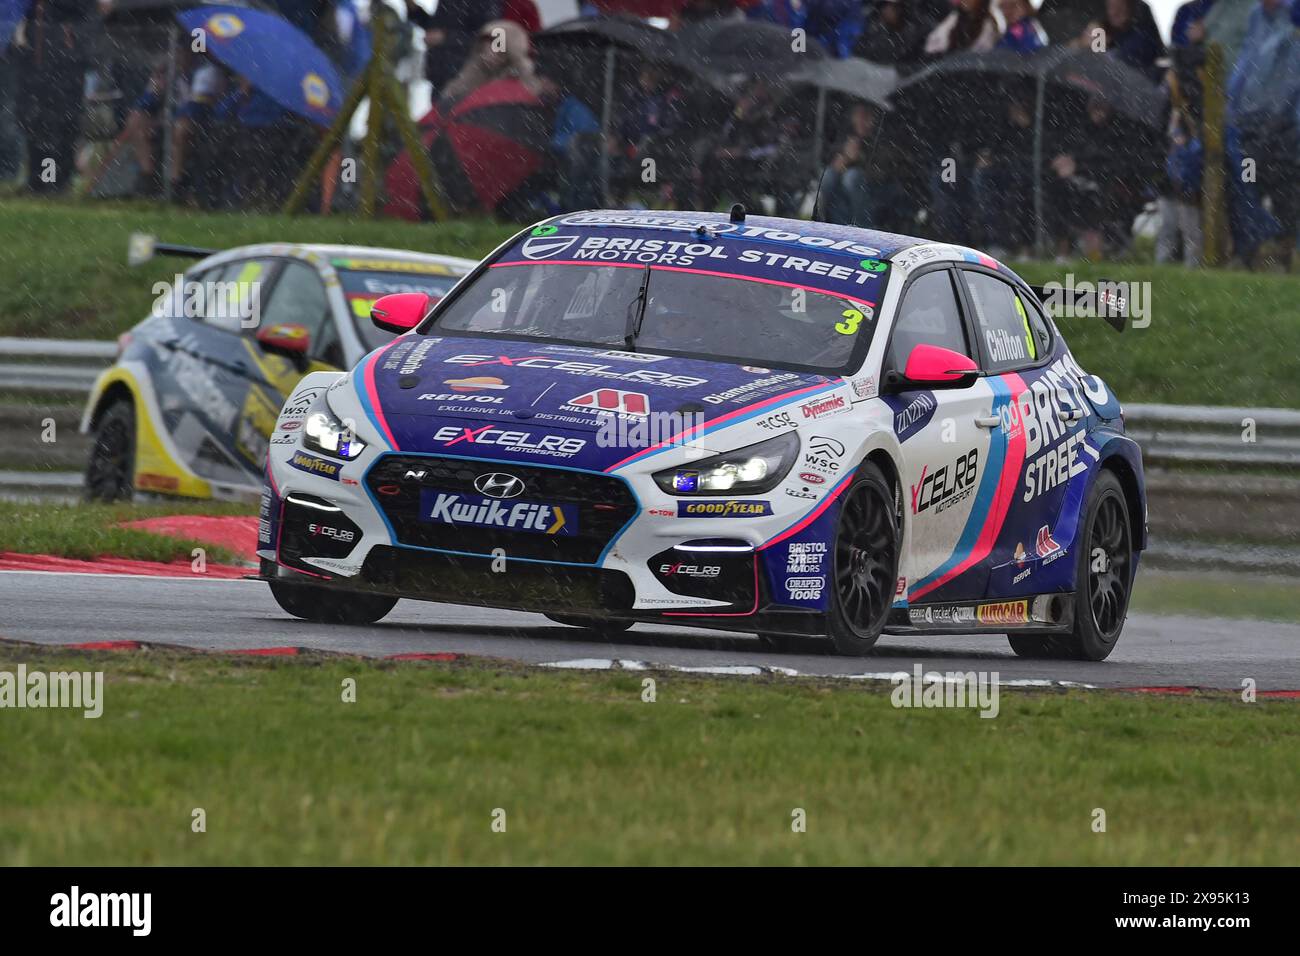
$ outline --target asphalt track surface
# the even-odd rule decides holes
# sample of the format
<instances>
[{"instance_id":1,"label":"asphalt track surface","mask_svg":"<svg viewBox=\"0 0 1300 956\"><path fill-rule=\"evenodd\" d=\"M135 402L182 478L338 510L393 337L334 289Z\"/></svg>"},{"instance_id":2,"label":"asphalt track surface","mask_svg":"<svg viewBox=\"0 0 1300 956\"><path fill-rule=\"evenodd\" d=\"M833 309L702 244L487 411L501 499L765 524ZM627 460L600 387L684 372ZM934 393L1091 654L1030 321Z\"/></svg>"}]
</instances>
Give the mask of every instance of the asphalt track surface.
<instances>
[{"instance_id":1,"label":"asphalt track surface","mask_svg":"<svg viewBox=\"0 0 1300 956\"><path fill-rule=\"evenodd\" d=\"M811 641L794 653L771 652L749 635L639 624L613 641L594 641L582 630L554 624L539 615L402 600L384 621L368 627L324 626L292 619L278 608L264 583L253 581L0 571L0 638L51 644L130 640L210 650L231 650L292 646L370 656L450 652L538 663L590 660L636 661L650 665L708 668L754 665L792 670L804 675L885 675L922 665L926 671L997 671L1002 681L1069 681L1101 687L1194 687L1240 689L1244 678L1253 678L1259 690L1300 689L1300 625L1224 619L1131 615L1117 650L1103 663L1022 660L1014 656L1001 636L882 637L872 658L842 658L824 652L822 643Z\"/></svg>"}]
</instances>

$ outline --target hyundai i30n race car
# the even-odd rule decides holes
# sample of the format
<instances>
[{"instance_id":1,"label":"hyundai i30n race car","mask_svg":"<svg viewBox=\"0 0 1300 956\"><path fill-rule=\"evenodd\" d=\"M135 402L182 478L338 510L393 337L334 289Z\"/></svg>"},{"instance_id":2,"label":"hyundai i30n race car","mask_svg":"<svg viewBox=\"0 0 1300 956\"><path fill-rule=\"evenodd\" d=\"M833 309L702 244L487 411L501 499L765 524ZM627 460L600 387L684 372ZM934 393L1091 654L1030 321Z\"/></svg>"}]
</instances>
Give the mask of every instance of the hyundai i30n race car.
<instances>
[{"instance_id":1,"label":"hyundai i30n race car","mask_svg":"<svg viewBox=\"0 0 1300 956\"><path fill-rule=\"evenodd\" d=\"M279 410L304 373L352 367L364 354L395 337L370 323L370 307L377 298L390 293L420 292L435 302L474 267L472 260L384 249L343 246L270 244L242 247L215 254L178 246L163 249L203 259L171 283L159 283L151 316L120 338L118 360L94 383L82 422L82 431L94 435L85 480L87 497L104 501L130 497L136 491L203 498L256 498L272 431Z\"/></svg>"},{"instance_id":2,"label":"hyundai i30n race car","mask_svg":"<svg viewBox=\"0 0 1300 956\"><path fill-rule=\"evenodd\" d=\"M349 372L307 375L278 415L270 449L258 536L263 575L285 611L314 621L373 622L403 597L542 612L557 621L608 633L645 621L753 632L777 646L799 637L824 636L843 654L866 654L881 633L1006 633L1018 654L1105 659L1120 635L1147 523L1141 455L1105 382L1080 367L1034 291L1004 265L974 250L846 227L743 215L703 213L585 212L549 219L507 241L435 306L418 294L381 298L372 315L380 328L411 331L371 352Z\"/></svg>"}]
</instances>

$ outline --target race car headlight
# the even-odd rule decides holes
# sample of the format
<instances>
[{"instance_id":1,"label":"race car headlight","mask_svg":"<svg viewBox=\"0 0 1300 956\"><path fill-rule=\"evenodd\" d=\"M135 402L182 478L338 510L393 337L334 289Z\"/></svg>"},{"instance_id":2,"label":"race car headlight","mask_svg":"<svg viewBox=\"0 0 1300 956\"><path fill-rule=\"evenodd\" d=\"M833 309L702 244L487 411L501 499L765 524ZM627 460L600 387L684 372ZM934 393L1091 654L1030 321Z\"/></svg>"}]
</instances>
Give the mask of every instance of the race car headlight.
<instances>
[{"instance_id":1,"label":"race car headlight","mask_svg":"<svg viewBox=\"0 0 1300 956\"><path fill-rule=\"evenodd\" d=\"M353 460L363 452L367 445L356 438L352 428L326 411L318 411L308 415L303 428L304 444L307 448L346 460Z\"/></svg>"},{"instance_id":2,"label":"race car headlight","mask_svg":"<svg viewBox=\"0 0 1300 956\"><path fill-rule=\"evenodd\" d=\"M694 463L658 472L653 477L658 486L667 493L672 495L755 494L766 492L781 482L795 462L799 448L798 434L792 431L771 439Z\"/></svg>"}]
</instances>

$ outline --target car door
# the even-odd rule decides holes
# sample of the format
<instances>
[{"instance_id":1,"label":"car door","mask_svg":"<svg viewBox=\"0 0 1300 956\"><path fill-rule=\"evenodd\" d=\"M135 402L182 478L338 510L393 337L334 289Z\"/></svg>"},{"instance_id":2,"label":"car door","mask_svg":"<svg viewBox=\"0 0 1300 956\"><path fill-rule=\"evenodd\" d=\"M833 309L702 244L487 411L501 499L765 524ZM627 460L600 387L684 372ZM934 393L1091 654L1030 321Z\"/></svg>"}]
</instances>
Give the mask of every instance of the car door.
<instances>
[{"instance_id":1,"label":"car door","mask_svg":"<svg viewBox=\"0 0 1300 956\"><path fill-rule=\"evenodd\" d=\"M1012 396L1013 402L1002 411L998 431L1006 447L1005 479L1011 487L1006 516L990 556L989 596L999 598L1057 590L1061 576L1048 570L1069 551L1074 532L1073 517L1082 497L1093 450L1086 442L1089 408L1072 365L1034 300L1005 279L989 271L972 267L961 271L979 344L981 367L998 392ZM1056 569L1069 578L1067 563ZM1067 507L1073 495L1075 508Z\"/></svg>"},{"instance_id":2,"label":"car door","mask_svg":"<svg viewBox=\"0 0 1300 956\"><path fill-rule=\"evenodd\" d=\"M254 258L235 260L186 277L184 294L177 300L183 309L173 317L172 333L159 343L164 357L157 390L165 424L187 465L201 476L214 482L242 485L250 481L250 454L241 452L238 439L252 379L257 375L244 341L253 334L261 291L275 275L275 260ZM260 467L260 459L252 469L254 475Z\"/></svg>"},{"instance_id":3,"label":"car door","mask_svg":"<svg viewBox=\"0 0 1300 956\"><path fill-rule=\"evenodd\" d=\"M977 557L984 525L983 510L988 507L991 431L987 426L991 394L988 384L981 380L960 389L909 389L883 397L894 413L894 430L902 451L903 508L906 522L904 567L909 603L976 599L984 594L986 570ZM904 371L911 349L920 344L938 345L975 359L955 270L943 264L915 275L907 283L892 329L882 374Z\"/></svg>"},{"instance_id":4,"label":"car door","mask_svg":"<svg viewBox=\"0 0 1300 956\"><path fill-rule=\"evenodd\" d=\"M305 374L316 369L337 368L341 358L341 347L323 279L314 265L295 259L281 259L275 279L262 302L256 326L245 336L244 344L249 360L247 368L248 387L237 434L237 451L245 461L260 469L280 410L289 394ZM284 347L284 342L305 341L306 352L298 354Z\"/></svg>"}]
</instances>

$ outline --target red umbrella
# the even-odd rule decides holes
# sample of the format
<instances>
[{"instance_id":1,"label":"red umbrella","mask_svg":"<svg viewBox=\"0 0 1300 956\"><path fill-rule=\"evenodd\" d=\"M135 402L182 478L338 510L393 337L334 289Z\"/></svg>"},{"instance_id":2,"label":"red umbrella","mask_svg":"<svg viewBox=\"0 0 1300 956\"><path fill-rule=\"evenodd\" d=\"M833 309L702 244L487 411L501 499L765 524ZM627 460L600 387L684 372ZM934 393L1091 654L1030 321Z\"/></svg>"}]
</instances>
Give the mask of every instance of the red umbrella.
<instances>
[{"instance_id":1,"label":"red umbrella","mask_svg":"<svg viewBox=\"0 0 1300 956\"><path fill-rule=\"evenodd\" d=\"M550 131L549 118L537 96L519 81L513 78L493 81L472 92L444 114L436 105L420 122L423 142L432 156L444 196L454 207L463 208L476 205L490 210L544 166ZM415 170L408 154L404 152L390 165L386 178L388 201L384 209L388 215L414 220L421 218L422 200Z\"/></svg>"}]
</instances>

